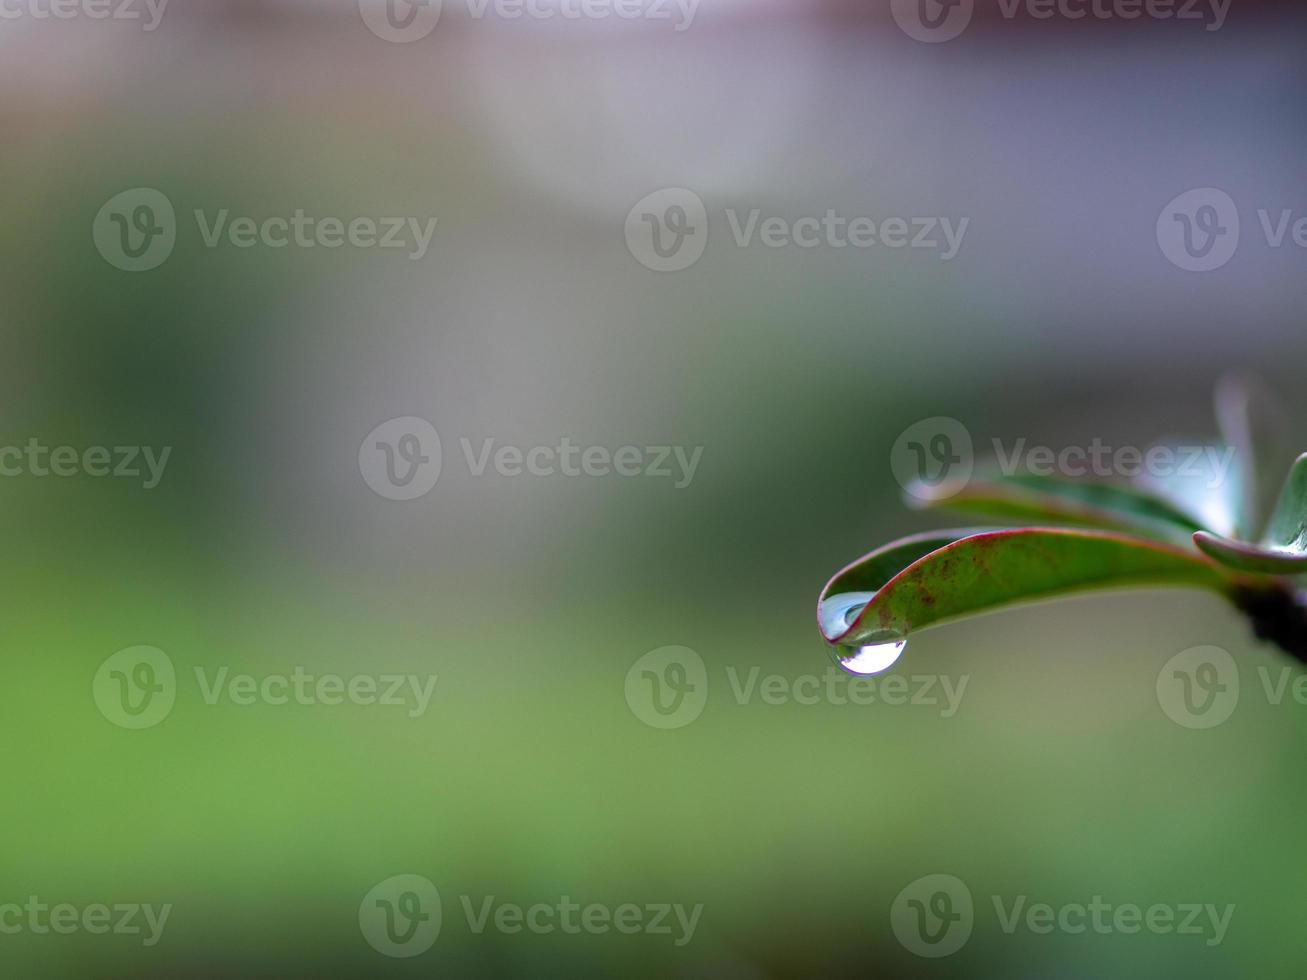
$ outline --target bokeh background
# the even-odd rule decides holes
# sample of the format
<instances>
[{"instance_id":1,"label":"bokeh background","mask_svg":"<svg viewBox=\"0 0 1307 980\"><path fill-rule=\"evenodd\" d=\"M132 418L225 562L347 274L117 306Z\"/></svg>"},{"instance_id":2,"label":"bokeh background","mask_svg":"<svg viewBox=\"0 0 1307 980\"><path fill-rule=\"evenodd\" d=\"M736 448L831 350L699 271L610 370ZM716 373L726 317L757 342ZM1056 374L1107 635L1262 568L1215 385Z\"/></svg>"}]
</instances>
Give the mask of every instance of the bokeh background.
<instances>
[{"instance_id":1,"label":"bokeh background","mask_svg":"<svg viewBox=\"0 0 1307 980\"><path fill-rule=\"evenodd\" d=\"M908 38L883 3L703 0L693 24L477 19L451 0L430 36L396 45L369 32L354 2L172 2L159 24L20 16L0 22L2 444L174 446L164 480L4 477L1 902L173 904L161 942L117 935L0 935L0 973L12 977L425 976L1260 976L1301 975L1305 707L1248 695L1224 726L1188 731L1159 710L1154 682L1167 659L1198 643L1229 649L1256 696L1257 668L1283 665L1217 597L1175 592L1103 595L1016 610L916 636L894 672L970 679L956 715L924 706L738 703L726 672L823 676L833 666L812 622L818 589L839 566L892 537L950 522L903 508L889 450L906 426L933 415L961 419L975 438L1063 445L1212 436L1211 384L1230 365L1261 372L1303 429L1307 250L1262 240L1255 209L1307 211L1303 22L1292 6L1235 0L1219 31L1179 20L1009 19L983 0L965 34L938 45ZM736 248L722 216L726 207L772 215L967 216L967 239L951 262L910 250ZM203 247L191 211L239 215L438 216L432 248L420 262L379 250ZM234 673L437 673L436 696L422 718L382 706L205 705L191 674L226 666ZM1235 905L1223 943L1178 935L1004 934L988 898ZM694 937L473 933L460 897L705 906ZM691 486L655 479L471 476L458 439L524 446L703 446ZM1232 262L1209 274L1179 270L1160 252L1153 228L1165 203L1192 187L1221 187L1240 205L1244 238ZM358 445L375 426L399 415L428 418L442 435L446 462L435 490L409 503L378 497L359 475ZM665 186L694 189L711 215L706 254L682 273L650 272L626 248L623 223L634 202ZM903 886L929 872L959 876L978 902L971 942L944 960L920 959L895 940L888 910ZM91 223L109 197L135 186L160 189L178 210L177 249L154 271L123 273L96 252ZM175 708L157 727L126 731L96 711L91 680L106 657L139 643L166 650L180 677ZM381 956L360 935L359 903L376 883L398 873L427 876L445 899L440 939L411 960ZM648 650L688 646L707 664L709 698L699 719L674 731L645 725L623 695L627 670Z\"/></svg>"}]
</instances>

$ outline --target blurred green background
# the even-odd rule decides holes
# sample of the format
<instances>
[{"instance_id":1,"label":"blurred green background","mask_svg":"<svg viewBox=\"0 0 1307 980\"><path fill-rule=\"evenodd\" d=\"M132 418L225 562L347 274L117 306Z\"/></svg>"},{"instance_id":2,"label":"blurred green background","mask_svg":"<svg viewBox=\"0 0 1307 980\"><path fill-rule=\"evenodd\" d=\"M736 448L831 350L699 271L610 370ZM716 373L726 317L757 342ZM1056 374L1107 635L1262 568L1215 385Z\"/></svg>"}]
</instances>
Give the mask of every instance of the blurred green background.
<instances>
[{"instance_id":1,"label":"blurred green background","mask_svg":"<svg viewBox=\"0 0 1307 980\"><path fill-rule=\"evenodd\" d=\"M1012 611L917 636L893 673L968 678L956 715L925 705L738 702L731 677L833 672L812 618L819 587L840 566L887 539L946 522L904 509L888 461L897 434L931 415L961 419L981 447L994 438L1061 446L1213 435L1209 389L1228 364L1256 369L1280 390L1303 432L1302 250L1259 248L1252 208L1303 208L1301 23L1272 5L1243 4L1218 33L1174 22L1050 23L985 16L949 45L918 44L886 12L835 3L704 4L693 27L479 21L451 9L421 42L390 45L367 31L354 4L176 3L153 33L130 23L20 19L2 24L5 220L0 228L2 444L173 446L164 480L3 477L4 817L0 902L172 904L159 944L131 936L0 934L0 974L17 977L388 976L1296 976L1307 943L1299 927L1304 707L1259 696L1258 668L1283 666L1216 597L1174 592L1097 596ZM908 251L736 249L720 216L725 207L785 215L967 215L967 245L948 264ZM191 213L225 208L235 215L438 216L432 249L420 262L380 250L204 247ZM459 897L704 906L692 942L661 935L476 934L462 917ZM1230 931L1218 947L1191 936L1003 933L989 896L1051 902L1234 904ZM704 447L694 480L472 476L458 442L553 446L564 436L581 445ZM438 674L431 708L204 703L194 668L239 673ZM1245 246L1225 270L1196 276L1167 264L1152 235L1162 205L1191 186L1222 186L1244 206ZM712 217L705 258L680 274L650 273L624 247L626 211L651 190L685 186L703 196ZM1247 692L1230 722L1206 732L1176 726L1157 705L1156 674L1169 657L1200 643L1232 652ZM382 499L360 478L358 445L376 425L400 415L428 418L442 435L445 465L434 491L409 503ZM889 908L905 885L931 872L965 880L978 906L972 940L947 960L920 959L895 941ZM127 274L96 253L91 222L109 197L135 186L159 189L177 208L178 247L157 270ZM445 918L435 946L410 960L381 956L360 934L359 904L378 881L418 873L440 888ZM98 712L91 685L103 660L139 643L165 650L178 671L176 706L157 727L128 731ZM628 668L668 644L694 649L707 665L707 705L691 725L664 731L644 723L623 696Z\"/></svg>"}]
</instances>

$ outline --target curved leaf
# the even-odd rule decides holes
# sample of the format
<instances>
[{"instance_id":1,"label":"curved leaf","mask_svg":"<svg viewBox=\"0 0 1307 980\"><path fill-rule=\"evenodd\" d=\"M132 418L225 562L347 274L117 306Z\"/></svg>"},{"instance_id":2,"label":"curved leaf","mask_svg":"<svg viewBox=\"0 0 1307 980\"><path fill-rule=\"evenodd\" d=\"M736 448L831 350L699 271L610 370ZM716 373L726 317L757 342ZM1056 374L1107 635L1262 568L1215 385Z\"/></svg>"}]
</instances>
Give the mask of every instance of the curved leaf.
<instances>
[{"instance_id":1,"label":"curved leaf","mask_svg":"<svg viewBox=\"0 0 1307 980\"><path fill-rule=\"evenodd\" d=\"M873 551L847 566L833 577L822 592L818 605L818 624L824 636L830 639L845 634L849 625L845 615L866 605L879 589L905 568L927 555L960 539L983 533L990 529L958 529L926 532L902 538Z\"/></svg>"},{"instance_id":2,"label":"curved leaf","mask_svg":"<svg viewBox=\"0 0 1307 980\"><path fill-rule=\"evenodd\" d=\"M1137 488L1103 483L1076 481L1050 476L1023 474L1011 476L997 475L974 478L959 490L947 487L933 488L923 483L913 483L908 492L908 505L923 508L953 508L1004 518L1036 519L1098 528L1132 531L1167 541L1188 541L1195 531L1203 529L1203 524L1162 497Z\"/></svg>"},{"instance_id":3,"label":"curved leaf","mask_svg":"<svg viewBox=\"0 0 1307 980\"><path fill-rule=\"evenodd\" d=\"M886 633L902 637L940 623L1014 604L1089 590L1141 586L1186 586L1207 588L1229 595L1237 579L1230 573L1190 552L1132 536L1094 530L1031 528L980 532L952 541L916 559L877 587L872 584L885 575L889 557L904 541L872 553L837 574L822 592L818 611L836 608L838 599L872 585L874 592L842 632L822 628L827 641L847 647L884 641ZM899 554L911 557L914 548L908 545Z\"/></svg>"},{"instance_id":4,"label":"curved leaf","mask_svg":"<svg viewBox=\"0 0 1307 980\"><path fill-rule=\"evenodd\" d=\"M1242 571L1275 574L1298 574L1307 572L1307 453L1296 460L1281 493L1262 544L1255 545L1203 532L1194 534L1194 543L1204 552L1225 565Z\"/></svg>"}]
</instances>

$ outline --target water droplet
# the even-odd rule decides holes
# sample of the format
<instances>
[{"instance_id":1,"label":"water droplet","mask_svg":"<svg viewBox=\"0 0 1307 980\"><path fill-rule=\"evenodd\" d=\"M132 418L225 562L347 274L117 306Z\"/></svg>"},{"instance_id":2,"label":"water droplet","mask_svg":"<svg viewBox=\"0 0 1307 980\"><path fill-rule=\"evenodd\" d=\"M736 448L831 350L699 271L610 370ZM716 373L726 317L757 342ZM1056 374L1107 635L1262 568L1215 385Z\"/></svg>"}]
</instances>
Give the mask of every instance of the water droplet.
<instances>
[{"instance_id":1,"label":"water droplet","mask_svg":"<svg viewBox=\"0 0 1307 980\"><path fill-rule=\"evenodd\" d=\"M819 616L820 627L824 636L829 640L833 640L845 633L853 623L862 610L875 596L876 592L852 592L829 596L820 603Z\"/></svg>"},{"instance_id":2,"label":"water droplet","mask_svg":"<svg viewBox=\"0 0 1307 980\"><path fill-rule=\"evenodd\" d=\"M834 648L835 657L840 667L850 673L861 675L877 674L888 669L896 663L906 646L907 639L892 631L885 631L868 638L871 642L855 647L842 647Z\"/></svg>"}]
</instances>

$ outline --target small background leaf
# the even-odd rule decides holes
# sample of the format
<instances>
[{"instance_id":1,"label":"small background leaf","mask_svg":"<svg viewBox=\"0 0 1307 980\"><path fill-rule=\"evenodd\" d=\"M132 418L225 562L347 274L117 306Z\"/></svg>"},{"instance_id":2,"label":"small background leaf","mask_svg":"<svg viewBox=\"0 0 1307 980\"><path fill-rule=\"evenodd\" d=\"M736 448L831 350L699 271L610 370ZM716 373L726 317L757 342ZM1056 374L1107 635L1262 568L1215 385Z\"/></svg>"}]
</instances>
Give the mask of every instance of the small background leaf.
<instances>
[{"instance_id":1,"label":"small background leaf","mask_svg":"<svg viewBox=\"0 0 1307 980\"><path fill-rule=\"evenodd\" d=\"M1011 475L990 473L971 479L962 489L950 492L951 488L934 489L923 483L912 485L907 498L909 505L921 508L948 508L1003 518L1063 523L1106 529L1128 530L1171 542L1188 542L1194 531L1205 527L1198 520L1163 497L1138 488L1090 481L1029 474Z\"/></svg>"},{"instance_id":2,"label":"small background leaf","mask_svg":"<svg viewBox=\"0 0 1307 980\"><path fill-rule=\"evenodd\" d=\"M1290 451L1287 444L1290 429L1288 416L1281 402L1261 379L1247 372L1232 372L1220 378L1216 386L1215 409L1223 439L1236 451L1235 465L1239 474L1235 532L1245 541L1256 541L1266 516L1271 510L1284 477L1285 463Z\"/></svg>"}]
</instances>

